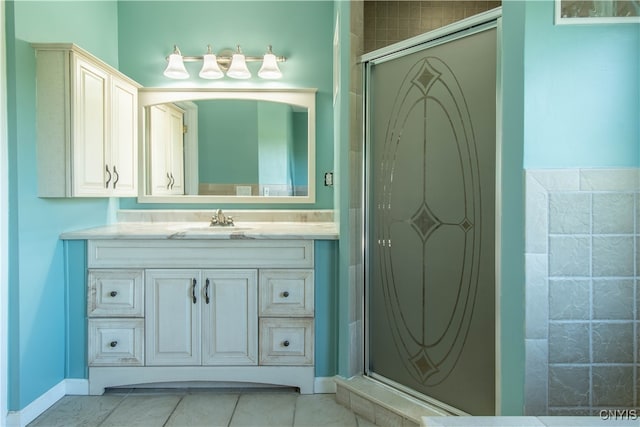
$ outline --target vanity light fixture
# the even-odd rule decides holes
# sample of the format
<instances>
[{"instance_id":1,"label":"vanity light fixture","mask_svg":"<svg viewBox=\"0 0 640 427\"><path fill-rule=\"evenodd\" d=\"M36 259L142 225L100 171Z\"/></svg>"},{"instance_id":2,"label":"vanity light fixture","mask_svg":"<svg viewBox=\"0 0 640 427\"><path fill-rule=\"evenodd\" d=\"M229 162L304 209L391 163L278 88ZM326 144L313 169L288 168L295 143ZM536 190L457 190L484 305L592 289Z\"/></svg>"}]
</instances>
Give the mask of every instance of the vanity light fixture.
<instances>
[{"instance_id":1,"label":"vanity light fixture","mask_svg":"<svg viewBox=\"0 0 640 427\"><path fill-rule=\"evenodd\" d=\"M222 78L225 74L229 77L237 79L247 79L251 77L251 73L247 66L247 62L258 62L262 61L262 65L258 73L259 77L265 79L278 79L282 77L282 73L279 68L277 63L286 61L286 57L273 55L271 44L269 45L266 53L263 57L244 56L238 44L235 52L229 49L223 51L218 55L212 52L211 44L207 46L207 53L201 56L183 56L175 44L173 53L167 57L168 64L164 72L164 76L174 79L184 79L189 78L189 74L185 67L184 62L193 62L202 61L203 64L198 76L204 79L217 79Z\"/></svg>"},{"instance_id":2,"label":"vanity light fixture","mask_svg":"<svg viewBox=\"0 0 640 427\"><path fill-rule=\"evenodd\" d=\"M263 58L263 63L258 73L258 76L264 79L278 79L282 77L282 73L279 68L277 64L277 57L273 54L271 45L269 45L268 49Z\"/></svg>"},{"instance_id":3,"label":"vanity light fixture","mask_svg":"<svg viewBox=\"0 0 640 427\"><path fill-rule=\"evenodd\" d=\"M251 77L251 73L247 67L246 63L246 59L245 55L241 51L239 44L237 50L232 56L231 63L227 72L227 76L237 79L247 79Z\"/></svg>"},{"instance_id":4,"label":"vanity light fixture","mask_svg":"<svg viewBox=\"0 0 640 427\"><path fill-rule=\"evenodd\" d=\"M164 72L164 76L174 79L185 79L189 77L189 75L185 67L182 54L175 44L173 53L169 56L168 60L169 62Z\"/></svg>"},{"instance_id":5,"label":"vanity light fixture","mask_svg":"<svg viewBox=\"0 0 640 427\"><path fill-rule=\"evenodd\" d=\"M216 55L212 53L211 45L207 45L207 53L203 57L203 65L201 71L199 72L199 76L204 79L218 79L224 77L224 73L220 68L218 64Z\"/></svg>"}]
</instances>

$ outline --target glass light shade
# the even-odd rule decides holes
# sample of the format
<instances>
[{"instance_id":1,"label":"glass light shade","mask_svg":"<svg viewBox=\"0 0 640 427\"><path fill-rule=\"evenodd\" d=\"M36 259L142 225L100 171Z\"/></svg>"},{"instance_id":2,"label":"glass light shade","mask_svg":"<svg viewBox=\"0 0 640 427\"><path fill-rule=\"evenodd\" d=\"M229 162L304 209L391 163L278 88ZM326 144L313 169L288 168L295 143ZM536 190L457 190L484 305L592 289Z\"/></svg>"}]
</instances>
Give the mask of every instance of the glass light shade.
<instances>
[{"instance_id":1,"label":"glass light shade","mask_svg":"<svg viewBox=\"0 0 640 427\"><path fill-rule=\"evenodd\" d=\"M245 56L241 53L236 53L232 55L232 60L227 73L228 76L237 79L247 79L251 77L251 74L246 65Z\"/></svg>"},{"instance_id":2,"label":"glass light shade","mask_svg":"<svg viewBox=\"0 0 640 427\"><path fill-rule=\"evenodd\" d=\"M164 76L174 79L188 79L189 75L184 65L182 54L173 52L170 56L168 65L164 72Z\"/></svg>"},{"instance_id":3,"label":"glass light shade","mask_svg":"<svg viewBox=\"0 0 640 427\"><path fill-rule=\"evenodd\" d=\"M282 73L279 68L277 64L276 56L272 53L268 53L264 55L263 63L258 73L258 77L265 79L278 79L282 77Z\"/></svg>"},{"instance_id":4,"label":"glass light shade","mask_svg":"<svg viewBox=\"0 0 640 427\"><path fill-rule=\"evenodd\" d=\"M223 78L224 74L218 65L216 55L208 53L203 56L203 64L202 68L199 73L199 77L206 79L216 79Z\"/></svg>"}]
</instances>

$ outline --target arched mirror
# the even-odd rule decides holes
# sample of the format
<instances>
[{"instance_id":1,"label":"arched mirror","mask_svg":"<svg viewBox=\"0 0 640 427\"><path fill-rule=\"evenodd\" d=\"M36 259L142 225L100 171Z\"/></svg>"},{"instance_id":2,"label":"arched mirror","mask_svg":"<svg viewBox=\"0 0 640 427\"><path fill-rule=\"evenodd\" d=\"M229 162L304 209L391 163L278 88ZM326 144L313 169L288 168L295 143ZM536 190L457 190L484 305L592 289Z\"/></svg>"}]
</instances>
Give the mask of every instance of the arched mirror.
<instances>
[{"instance_id":1,"label":"arched mirror","mask_svg":"<svg viewBox=\"0 0 640 427\"><path fill-rule=\"evenodd\" d=\"M139 202L146 203L315 203L315 89L271 90L267 89L194 89L144 88L139 91L141 126L140 137L144 172L141 176Z\"/></svg>"}]
</instances>

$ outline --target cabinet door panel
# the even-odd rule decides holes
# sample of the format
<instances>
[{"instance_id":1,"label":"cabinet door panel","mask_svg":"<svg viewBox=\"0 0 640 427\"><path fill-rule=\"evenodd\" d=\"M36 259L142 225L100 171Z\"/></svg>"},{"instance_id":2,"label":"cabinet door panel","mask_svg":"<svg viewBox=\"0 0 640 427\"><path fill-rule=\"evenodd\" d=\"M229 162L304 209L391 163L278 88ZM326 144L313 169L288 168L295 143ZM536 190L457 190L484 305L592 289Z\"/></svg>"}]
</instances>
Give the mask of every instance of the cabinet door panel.
<instances>
[{"instance_id":1,"label":"cabinet door panel","mask_svg":"<svg viewBox=\"0 0 640 427\"><path fill-rule=\"evenodd\" d=\"M137 89L132 85L114 77L112 81L111 125L112 133L109 164L114 175L110 186L114 195L123 196L137 196L137 190Z\"/></svg>"},{"instance_id":2,"label":"cabinet door panel","mask_svg":"<svg viewBox=\"0 0 640 427\"><path fill-rule=\"evenodd\" d=\"M258 324L257 313L257 270L206 270L203 275L209 284L208 290L209 300L207 305L205 294L203 317L203 363L211 365L257 365L257 328Z\"/></svg>"},{"instance_id":3,"label":"cabinet door panel","mask_svg":"<svg viewBox=\"0 0 640 427\"><path fill-rule=\"evenodd\" d=\"M201 303L199 293L201 282L200 270L147 270L145 280L145 303L146 307L145 340L147 365L200 365L200 309Z\"/></svg>"},{"instance_id":4,"label":"cabinet door panel","mask_svg":"<svg viewBox=\"0 0 640 427\"><path fill-rule=\"evenodd\" d=\"M106 170L105 147L108 137L105 125L107 118L106 99L107 101L108 74L96 67L76 56L73 56L75 63L75 93L73 129L73 187L74 195L81 196L101 195L106 194L108 190L105 185L108 179L108 174Z\"/></svg>"},{"instance_id":5,"label":"cabinet door panel","mask_svg":"<svg viewBox=\"0 0 640 427\"><path fill-rule=\"evenodd\" d=\"M154 105L149 108L149 123L147 147L151 157L151 191L153 195L184 194L183 136L183 111L169 105Z\"/></svg>"},{"instance_id":6,"label":"cabinet door panel","mask_svg":"<svg viewBox=\"0 0 640 427\"><path fill-rule=\"evenodd\" d=\"M174 109L169 109L169 115L168 119L169 123L169 156L170 162L167 166L172 180L169 193L175 195L184 195L184 116L182 110Z\"/></svg>"}]
</instances>

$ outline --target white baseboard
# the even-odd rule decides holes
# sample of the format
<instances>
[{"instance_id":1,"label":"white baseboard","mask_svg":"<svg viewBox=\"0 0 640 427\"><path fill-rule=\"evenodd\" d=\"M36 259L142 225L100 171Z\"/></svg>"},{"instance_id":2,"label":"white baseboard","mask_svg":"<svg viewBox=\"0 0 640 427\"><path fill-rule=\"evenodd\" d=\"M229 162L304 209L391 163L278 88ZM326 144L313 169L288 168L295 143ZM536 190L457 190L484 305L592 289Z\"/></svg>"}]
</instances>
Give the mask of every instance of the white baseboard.
<instances>
[{"instance_id":1,"label":"white baseboard","mask_svg":"<svg viewBox=\"0 0 640 427\"><path fill-rule=\"evenodd\" d=\"M66 395L89 395L89 383L87 379L65 379L66 389Z\"/></svg>"},{"instance_id":2,"label":"white baseboard","mask_svg":"<svg viewBox=\"0 0 640 427\"><path fill-rule=\"evenodd\" d=\"M336 385L334 377L315 377L314 384L314 393L317 394L326 394L324 393L335 394L336 392Z\"/></svg>"},{"instance_id":3,"label":"white baseboard","mask_svg":"<svg viewBox=\"0 0 640 427\"><path fill-rule=\"evenodd\" d=\"M59 400L66 395L88 395L88 380L84 379L65 379L40 396L24 408L19 411L10 411L7 415L7 427L24 427L35 419Z\"/></svg>"}]
</instances>

